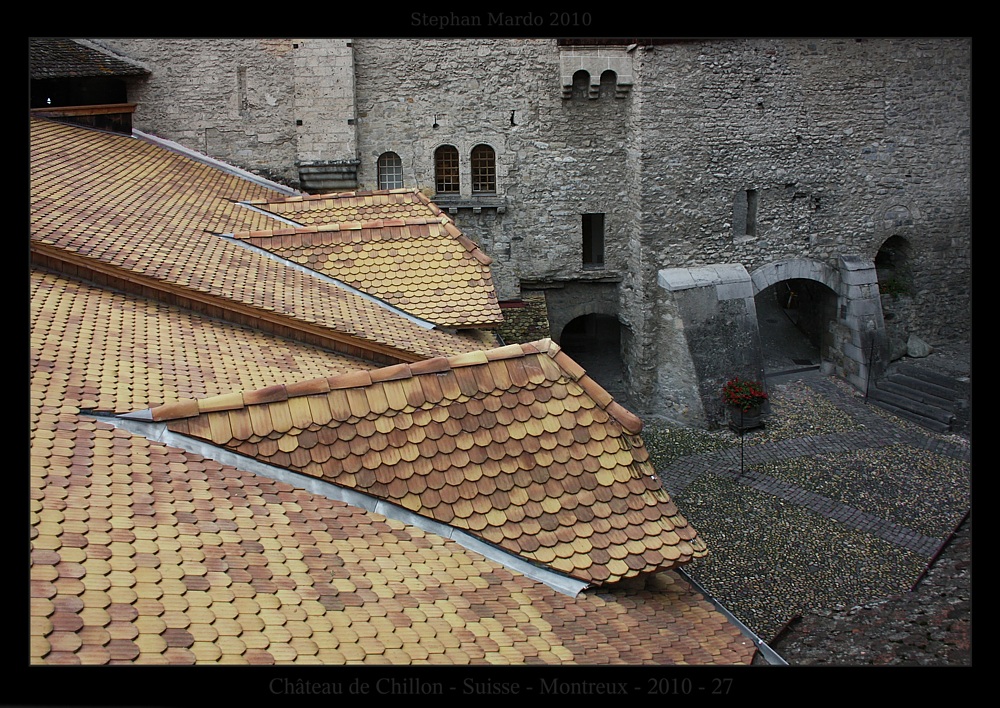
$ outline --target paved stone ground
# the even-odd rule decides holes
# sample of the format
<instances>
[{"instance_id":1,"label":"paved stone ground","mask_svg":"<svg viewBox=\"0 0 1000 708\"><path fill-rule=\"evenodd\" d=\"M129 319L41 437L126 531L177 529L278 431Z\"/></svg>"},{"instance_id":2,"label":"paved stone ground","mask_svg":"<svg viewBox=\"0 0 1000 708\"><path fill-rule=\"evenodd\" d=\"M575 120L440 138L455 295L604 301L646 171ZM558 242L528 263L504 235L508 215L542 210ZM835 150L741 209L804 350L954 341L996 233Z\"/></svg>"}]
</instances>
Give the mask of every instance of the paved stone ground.
<instances>
[{"instance_id":1,"label":"paved stone ground","mask_svg":"<svg viewBox=\"0 0 1000 708\"><path fill-rule=\"evenodd\" d=\"M937 435L866 403L862 395L842 381L813 372L801 372L771 384L773 414L764 429L747 434L741 442L731 431L715 432L715 443L703 451L678 457L660 469L661 479L710 546L710 557L689 566L688 573L791 665L969 665L971 661L971 519L963 521L971 510L971 436ZM969 369L962 350L938 352L949 360L939 368ZM656 447L656 429L644 433Z\"/></svg>"},{"instance_id":2,"label":"paved stone ground","mask_svg":"<svg viewBox=\"0 0 1000 708\"><path fill-rule=\"evenodd\" d=\"M912 590L858 606L818 610L797 618L769 645L791 665L812 666L844 665L873 666L971 666L971 516L960 527Z\"/></svg>"}]
</instances>

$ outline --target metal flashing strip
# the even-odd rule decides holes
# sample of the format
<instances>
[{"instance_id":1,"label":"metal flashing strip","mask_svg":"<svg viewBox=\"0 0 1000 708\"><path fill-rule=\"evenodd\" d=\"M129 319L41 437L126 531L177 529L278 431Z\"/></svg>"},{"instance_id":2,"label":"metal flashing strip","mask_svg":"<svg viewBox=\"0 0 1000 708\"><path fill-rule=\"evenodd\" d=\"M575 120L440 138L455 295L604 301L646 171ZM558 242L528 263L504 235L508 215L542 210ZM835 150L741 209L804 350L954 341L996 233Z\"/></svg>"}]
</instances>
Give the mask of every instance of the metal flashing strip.
<instances>
[{"instance_id":1,"label":"metal flashing strip","mask_svg":"<svg viewBox=\"0 0 1000 708\"><path fill-rule=\"evenodd\" d=\"M92 417L153 441L192 452L214 461L285 483L317 495L349 504L454 541L461 546L541 583L560 593L574 597L587 588L589 584L544 568L481 540L462 530L420 515L387 501L321 480L267 464L202 441L170 431L164 423L152 423L147 410L133 414L109 415L89 412Z\"/></svg>"},{"instance_id":2,"label":"metal flashing strip","mask_svg":"<svg viewBox=\"0 0 1000 708\"><path fill-rule=\"evenodd\" d=\"M788 666L787 662L776 652L772 649L748 627L736 617L717 600L699 583L681 568L675 570L700 593L723 615L740 630L742 634L751 640L766 662L771 665L782 666Z\"/></svg>"},{"instance_id":3,"label":"metal flashing strip","mask_svg":"<svg viewBox=\"0 0 1000 708\"><path fill-rule=\"evenodd\" d=\"M344 282L284 258L266 250L245 242L240 239L235 238L230 234L220 234L219 236L235 244L310 276L321 280L353 294L399 316L424 329L435 329L446 332L456 331L440 327L433 323L406 312L377 297L356 288Z\"/></svg>"},{"instance_id":4,"label":"metal flashing strip","mask_svg":"<svg viewBox=\"0 0 1000 708\"><path fill-rule=\"evenodd\" d=\"M281 223L294 228L303 228L304 225L276 214L244 201L239 201L237 204L255 212L273 219Z\"/></svg>"}]
</instances>

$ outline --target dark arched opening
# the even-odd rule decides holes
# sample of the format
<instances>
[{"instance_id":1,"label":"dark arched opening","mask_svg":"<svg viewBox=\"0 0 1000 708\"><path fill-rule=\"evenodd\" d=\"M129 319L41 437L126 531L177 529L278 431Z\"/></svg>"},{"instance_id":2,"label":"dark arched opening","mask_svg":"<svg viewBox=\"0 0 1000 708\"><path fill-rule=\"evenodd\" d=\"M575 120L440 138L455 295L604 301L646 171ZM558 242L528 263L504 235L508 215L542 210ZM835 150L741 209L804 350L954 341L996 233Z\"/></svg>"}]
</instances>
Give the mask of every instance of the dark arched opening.
<instances>
[{"instance_id":1,"label":"dark arched opening","mask_svg":"<svg viewBox=\"0 0 1000 708\"><path fill-rule=\"evenodd\" d=\"M789 279L777 283L759 292L755 299L765 370L770 375L792 371L819 368L822 361L828 359L832 338L829 323L836 318L837 294L823 283L806 279Z\"/></svg>"},{"instance_id":2,"label":"dark arched opening","mask_svg":"<svg viewBox=\"0 0 1000 708\"><path fill-rule=\"evenodd\" d=\"M560 345L566 353L585 369L590 376L624 406L628 407L628 398L625 384L621 351L621 324L615 316L593 313L576 317L563 328L559 341Z\"/></svg>"},{"instance_id":3,"label":"dark arched opening","mask_svg":"<svg viewBox=\"0 0 1000 708\"><path fill-rule=\"evenodd\" d=\"M602 99L607 98L614 98L617 85L617 73L609 69L603 72L600 77L600 96Z\"/></svg>"},{"instance_id":4,"label":"dark arched opening","mask_svg":"<svg viewBox=\"0 0 1000 708\"><path fill-rule=\"evenodd\" d=\"M911 287L910 256L911 247L907 239L900 236L891 236L882 245L875 257L875 265L881 294L900 295L909 294Z\"/></svg>"}]
</instances>

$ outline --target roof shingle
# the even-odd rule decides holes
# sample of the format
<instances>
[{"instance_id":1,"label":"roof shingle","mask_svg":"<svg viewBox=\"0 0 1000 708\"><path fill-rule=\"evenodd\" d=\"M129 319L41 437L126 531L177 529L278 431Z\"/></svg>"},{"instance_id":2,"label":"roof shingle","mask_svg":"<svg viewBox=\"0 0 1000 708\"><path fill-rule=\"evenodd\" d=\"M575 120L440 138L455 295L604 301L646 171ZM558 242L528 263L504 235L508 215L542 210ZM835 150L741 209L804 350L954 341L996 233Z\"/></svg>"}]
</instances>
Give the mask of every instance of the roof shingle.
<instances>
[{"instance_id":1,"label":"roof shingle","mask_svg":"<svg viewBox=\"0 0 1000 708\"><path fill-rule=\"evenodd\" d=\"M137 63L88 42L66 38L29 38L29 63L30 79L108 76L144 76L150 74L149 70Z\"/></svg>"},{"instance_id":2,"label":"roof shingle","mask_svg":"<svg viewBox=\"0 0 1000 708\"><path fill-rule=\"evenodd\" d=\"M31 203L32 249L53 258L116 274L127 280L234 311L236 316L280 320L286 326L403 361L482 348L482 338L455 334L420 325L379 304L217 235L263 227L271 218L238 202L267 195L268 189L192 159L130 137L81 129L49 121L32 120L31 160L32 176Z\"/></svg>"},{"instance_id":3,"label":"roof shingle","mask_svg":"<svg viewBox=\"0 0 1000 708\"><path fill-rule=\"evenodd\" d=\"M649 487L637 421L551 343L483 350L483 340L415 330L394 312L349 299L223 240L213 231L255 227L263 216L234 204L267 190L130 139L57 124L32 122L32 241L35 260L76 274L32 267L30 355L30 662L37 664L668 664L747 664L755 645L673 570L645 574L644 588L621 583L570 597L428 531L121 429L84 414L89 409L120 413L148 407L189 426L208 421L207 433L271 461L280 453L303 468L342 459L337 477L403 488L401 502L466 512L465 523L526 556L552 550L570 573L592 573L606 555L639 572L636 541L663 558L699 545L663 491ZM350 324L358 337L382 337L421 361L383 366L188 309L181 298L159 300L166 293L272 308L276 322L314 318L332 329ZM667 566L642 552L643 571ZM120 282L141 282L141 293L109 287Z\"/></svg>"},{"instance_id":4,"label":"roof shingle","mask_svg":"<svg viewBox=\"0 0 1000 708\"><path fill-rule=\"evenodd\" d=\"M453 221L417 190L347 193L252 202L255 206L303 225L295 229L277 224L272 230L235 233L234 237L359 288L421 318L445 327L474 327L495 325L503 321L488 265L493 261L455 227Z\"/></svg>"},{"instance_id":5,"label":"roof shingle","mask_svg":"<svg viewBox=\"0 0 1000 708\"><path fill-rule=\"evenodd\" d=\"M244 394L234 393L153 408L151 415L174 431L221 445L252 458L371 494L423 515L470 531L505 550L590 583L600 584L683 564L708 551L660 484L639 435L642 422L619 405L551 340L341 375L303 383L295 397L280 387Z\"/></svg>"}]
</instances>

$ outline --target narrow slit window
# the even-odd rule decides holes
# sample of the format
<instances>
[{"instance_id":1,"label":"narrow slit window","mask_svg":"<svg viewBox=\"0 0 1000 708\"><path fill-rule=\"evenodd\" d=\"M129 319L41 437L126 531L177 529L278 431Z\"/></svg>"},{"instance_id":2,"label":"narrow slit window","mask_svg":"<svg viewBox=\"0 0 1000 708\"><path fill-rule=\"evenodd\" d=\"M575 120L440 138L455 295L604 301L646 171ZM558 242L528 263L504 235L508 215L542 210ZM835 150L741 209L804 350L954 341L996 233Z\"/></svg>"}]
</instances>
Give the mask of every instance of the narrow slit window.
<instances>
[{"instance_id":1,"label":"narrow slit window","mask_svg":"<svg viewBox=\"0 0 1000 708\"><path fill-rule=\"evenodd\" d=\"M583 243L583 266L590 268L602 268L604 264L604 213L590 213L582 215Z\"/></svg>"},{"instance_id":2,"label":"narrow slit window","mask_svg":"<svg viewBox=\"0 0 1000 708\"><path fill-rule=\"evenodd\" d=\"M755 238L757 234L757 228L759 201L759 192L753 189L737 192L734 199L732 228L733 238L739 239L748 238Z\"/></svg>"},{"instance_id":3,"label":"narrow slit window","mask_svg":"<svg viewBox=\"0 0 1000 708\"><path fill-rule=\"evenodd\" d=\"M747 210L746 215L746 236L755 237L757 230L757 216L759 200L759 194L757 190L746 190L746 197Z\"/></svg>"}]
</instances>

